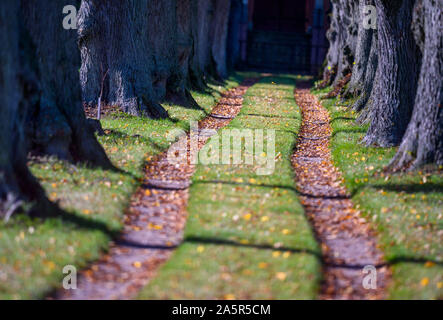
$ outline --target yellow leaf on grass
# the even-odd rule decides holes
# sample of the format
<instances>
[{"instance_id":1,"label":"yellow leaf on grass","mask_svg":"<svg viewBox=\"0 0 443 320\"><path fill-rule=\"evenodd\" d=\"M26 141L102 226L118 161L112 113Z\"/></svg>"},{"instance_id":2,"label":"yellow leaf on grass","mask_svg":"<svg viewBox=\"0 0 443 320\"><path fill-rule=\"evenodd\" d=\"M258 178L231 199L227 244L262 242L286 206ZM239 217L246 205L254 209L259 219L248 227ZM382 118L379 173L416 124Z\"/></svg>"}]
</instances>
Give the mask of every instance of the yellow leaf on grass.
<instances>
[{"instance_id":1,"label":"yellow leaf on grass","mask_svg":"<svg viewBox=\"0 0 443 320\"><path fill-rule=\"evenodd\" d=\"M423 265L428 268L435 266L435 263L431 261L428 261Z\"/></svg>"},{"instance_id":2,"label":"yellow leaf on grass","mask_svg":"<svg viewBox=\"0 0 443 320\"><path fill-rule=\"evenodd\" d=\"M285 272L277 272L276 274L276 278L279 280L283 281L285 280L287 276Z\"/></svg>"},{"instance_id":3,"label":"yellow leaf on grass","mask_svg":"<svg viewBox=\"0 0 443 320\"><path fill-rule=\"evenodd\" d=\"M92 212L89 211L91 210L86 209L82 210L82 213L86 215L88 215Z\"/></svg>"},{"instance_id":4,"label":"yellow leaf on grass","mask_svg":"<svg viewBox=\"0 0 443 320\"><path fill-rule=\"evenodd\" d=\"M264 269L267 268L268 264L269 263L261 262L258 264L258 266L260 269Z\"/></svg>"},{"instance_id":5,"label":"yellow leaf on grass","mask_svg":"<svg viewBox=\"0 0 443 320\"><path fill-rule=\"evenodd\" d=\"M269 221L269 217L267 216L263 216L261 219L262 222L266 222Z\"/></svg>"},{"instance_id":6,"label":"yellow leaf on grass","mask_svg":"<svg viewBox=\"0 0 443 320\"><path fill-rule=\"evenodd\" d=\"M251 219L252 215L253 214L249 213L247 214L246 214L243 216L244 220L248 221L249 220Z\"/></svg>"},{"instance_id":7,"label":"yellow leaf on grass","mask_svg":"<svg viewBox=\"0 0 443 320\"><path fill-rule=\"evenodd\" d=\"M204 252L205 249L204 246L198 246L197 248L197 252L200 253Z\"/></svg>"},{"instance_id":8,"label":"yellow leaf on grass","mask_svg":"<svg viewBox=\"0 0 443 320\"><path fill-rule=\"evenodd\" d=\"M235 300L235 295L233 294L226 294L224 297L225 300Z\"/></svg>"},{"instance_id":9,"label":"yellow leaf on grass","mask_svg":"<svg viewBox=\"0 0 443 320\"><path fill-rule=\"evenodd\" d=\"M426 277L424 278L420 281L421 286L424 287L428 285L429 283L429 278Z\"/></svg>"},{"instance_id":10,"label":"yellow leaf on grass","mask_svg":"<svg viewBox=\"0 0 443 320\"><path fill-rule=\"evenodd\" d=\"M283 229L282 232L282 234L286 235L290 234L290 230L288 229Z\"/></svg>"}]
</instances>

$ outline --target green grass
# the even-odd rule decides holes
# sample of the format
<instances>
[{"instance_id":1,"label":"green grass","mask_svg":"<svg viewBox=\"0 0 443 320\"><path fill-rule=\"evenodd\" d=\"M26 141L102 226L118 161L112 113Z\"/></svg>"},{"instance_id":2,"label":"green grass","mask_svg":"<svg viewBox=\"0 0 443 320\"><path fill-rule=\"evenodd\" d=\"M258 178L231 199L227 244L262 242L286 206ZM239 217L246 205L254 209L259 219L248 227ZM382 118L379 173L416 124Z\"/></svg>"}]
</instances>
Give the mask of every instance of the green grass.
<instances>
[{"instance_id":1,"label":"green grass","mask_svg":"<svg viewBox=\"0 0 443 320\"><path fill-rule=\"evenodd\" d=\"M53 288L60 287L63 276L62 270L65 265L75 265L78 270L86 266L89 262L98 258L108 247L112 236L122 228L122 219L132 194L138 186L143 174L143 165L147 157L154 155L166 149L170 143L166 138L168 131L175 128L189 129L189 120L200 120L210 111L221 92L239 84L242 78L242 74L237 74L227 80L224 85L210 85L211 90L205 93L193 92L194 97L202 109L189 109L174 105L164 105L170 115L170 119L162 120L152 120L115 113L101 121L107 135L98 138L113 163L125 172L119 173L77 165L73 165L56 159L43 158L29 162L31 171L39 180L52 200L57 201L66 212L64 217L43 220L30 218L22 215L15 215L8 223L0 222L0 299L36 299L45 297Z\"/></svg>"},{"instance_id":2,"label":"green grass","mask_svg":"<svg viewBox=\"0 0 443 320\"><path fill-rule=\"evenodd\" d=\"M289 77L263 78L247 91L241 113L221 133L232 128L255 129L267 128L276 130L276 163L274 172L269 175L257 175L256 165L198 165L193 180L188 208L189 216L185 230L185 241L176 251L173 256L159 271L156 277L140 293L139 299L314 299L317 294L321 274L319 257L320 251L297 197L290 159L300 124L300 114L293 97L294 79ZM244 144L239 147L244 155ZM215 143L213 137L207 145Z\"/></svg>"},{"instance_id":3,"label":"green grass","mask_svg":"<svg viewBox=\"0 0 443 320\"><path fill-rule=\"evenodd\" d=\"M353 195L354 203L372 223L378 232L379 242L393 271L393 281L389 290L389 299L443 299L443 175L441 169L426 173L419 171L405 174L387 175L382 172L396 152L396 148L368 148L359 143L365 134L367 127L356 124L354 120L357 115L349 111L336 99L328 99L321 102L331 113L333 132L333 137L331 145L334 161L343 174L348 189ZM313 92L318 96L327 90Z\"/></svg>"}]
</instances>

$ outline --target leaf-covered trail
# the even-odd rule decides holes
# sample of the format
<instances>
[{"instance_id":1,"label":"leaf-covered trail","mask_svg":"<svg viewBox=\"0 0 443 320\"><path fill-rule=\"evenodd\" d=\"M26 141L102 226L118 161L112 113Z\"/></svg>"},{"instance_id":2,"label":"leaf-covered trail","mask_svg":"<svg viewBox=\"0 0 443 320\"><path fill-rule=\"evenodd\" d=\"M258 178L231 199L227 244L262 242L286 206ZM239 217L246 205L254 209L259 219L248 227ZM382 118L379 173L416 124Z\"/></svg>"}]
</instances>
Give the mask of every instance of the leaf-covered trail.
<instances>
[{"instance_id":1,"label":"leaf-covered trail","mask_svg":"<svg viewBox=\"0 0 443 320\"><path fill-rule=\"evenodd\" d=\"M78 288L74 290L60 290L55 297L59 299L131 299L137 294L139 289L147 284L154 275L159 266L163 264L170 256L174 249L181 243L187 214L188 190L195 166L188 161L183 161L178 164L168 161L168 151L147 162L145 180L142 185L132 198L130 207L125 218L125 227L121 236L102 259L92 265L81 273L78 280ZM222 95L222 99L212 111L212 115L199 122L199 129L213 129L217 130L227 125L240 111L243 100L242 96L246 91L256 80L248 79L239 86ZM189 160L190 153L188 141L189 135L184 135L169 148L186 152ZM202 148L210 136L206 135L199 135L198 144L198 149Z\"/></svg>"},{"instance_id":2,"label":"leaf-covered trail","mask_svg":"<svg viewBox=\"0 0 443 320\"><path fill-rule=\"evenodd\" d=\"M385 299L385 291L390 276L390 272L384 261L382 252L378 249L374 233L367 222L354 207L344 186L341 174L332 163L329 145L329 139L332 132L329 114L309 91L309 89L301 85L295 92L296 101L302 111L303 119L296 150L292 160L297 179L297 185L306 214L310 220L321 244L324 261L324 281L320 298L326 299ZM376 289L365 289L363 285L364 278L371 275L371 267L367 268L367 273L362 272L366 265L376 267ZM371 285L371 281L367 281L367 285Z\"/></svg>"}]
</instances>

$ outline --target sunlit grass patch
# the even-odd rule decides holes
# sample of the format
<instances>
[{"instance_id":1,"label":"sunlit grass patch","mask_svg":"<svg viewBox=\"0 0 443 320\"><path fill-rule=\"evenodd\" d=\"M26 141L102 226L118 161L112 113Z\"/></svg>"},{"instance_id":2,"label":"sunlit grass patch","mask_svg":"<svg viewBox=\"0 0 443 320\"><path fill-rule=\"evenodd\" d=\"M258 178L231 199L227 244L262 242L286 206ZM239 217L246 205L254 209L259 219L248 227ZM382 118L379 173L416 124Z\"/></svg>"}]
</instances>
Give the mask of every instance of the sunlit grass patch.
<instances>
[{"instance_id":1,"label":"sunlit grass patch","mask_svg":"<svg viewBox=\"0 0 443 320\"><path fill-rule=\"evenodd\" d=\"M230 129L276 129L276 169L269 175L258 176L254 165L213 164L209 165L199 164L193 178L188 209L189 215L185 232L185 241L140 295L142 299L316 299L321 275L320 250L297 197L293 172L290 161L300 124L300 116L293 97L294 79L273 77L264 79L248 90L242 111L220 134ZM275 102L275 109L269 114L265 96L273 96L277 88L284 93ZM250 99L257 90L265 98L259 103ZM279 119L288 107L292 108L292 118ZM293 98L290 104L284 99L289 96ZM243 143L240 150L245 154L245 148ZM252 111L257 116L249 116ZM276 116L271 118L268 114Z\"/></svg>"},{"instance_id":2,"label":"sunlit grass patch","mask_svg":"<svg viewBox=\"0 0 443 320\"><path fill-rule=\"evenodd\" d=\"M378 232L379 242L385 254L387 261L391 263L393 272L393 281L389 293L391 299L437 299L443 297L443 177L442 171L435 170L430 172L417 171L410 173L390 175L383 171L396 152L396 148L382 148L366 147L360 143L366 132L367 126L361 126L354 122L357 115L349 110L336 99L328 99L321 102L330 111L334 130L331 145L334 162L340 169L345 179L346 186L353 196L354 203L370 220Z\"/></svg>"},{"instance_id":3,"label":"sunlit grass patch","mask_svg":"<svg viewBox=\"0 0 443 320\"><path fill-rule=\"evenodd\" d=\"M61 271L65 265L74 265L79 270L87 265L90 261L95 260L108 248L109 242L123 227L123 217L131 196L138 186L143 175L143 165L147 158L165 150L172 142L167 139L169 130L178 128L188 130L190 120L200 120L209 112L223 91L239 84L243 75L237 74L226 81L225 85L210 85L207 92L193 92L193 96L201 107L193 109L175 105L164 105L170 115L170 119L154 120L130 116L119 112L111 113L101 121L106 134L97 138L112 162L121 172L86 167L80 164L76 165L50 158L31 159L29 165L32 172L39 180L51 200L57 201L66 214L62 217L43 220L30 218L22 215L16 215L6 224L0 221L0 299L41 299L55 288L61 286L64 275Z\"/></svg>"}]
</instances>

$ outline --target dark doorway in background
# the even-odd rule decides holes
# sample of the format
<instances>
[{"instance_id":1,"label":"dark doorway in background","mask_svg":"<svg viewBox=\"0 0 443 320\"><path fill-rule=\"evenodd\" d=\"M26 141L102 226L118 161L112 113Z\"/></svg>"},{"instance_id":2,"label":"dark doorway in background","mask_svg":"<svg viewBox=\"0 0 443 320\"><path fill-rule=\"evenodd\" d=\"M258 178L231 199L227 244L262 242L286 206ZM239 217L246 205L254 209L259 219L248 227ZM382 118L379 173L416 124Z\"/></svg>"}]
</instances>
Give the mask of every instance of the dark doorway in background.
<instances>
[{"instance_id":1,"label":"dark doorway in background","mask_svg":"<svg viewBox=\"0 0 443 320\"><path fill-rule=\"evenodd\" d=\"M306 12L306 0L250 0L250 7L252 19L252 23L249 27L247 47L247 63L249 67L265 70L273 71L310 72L310 36L306 32L305 28L307 19Z\"/></svg>"}]
</instances>

